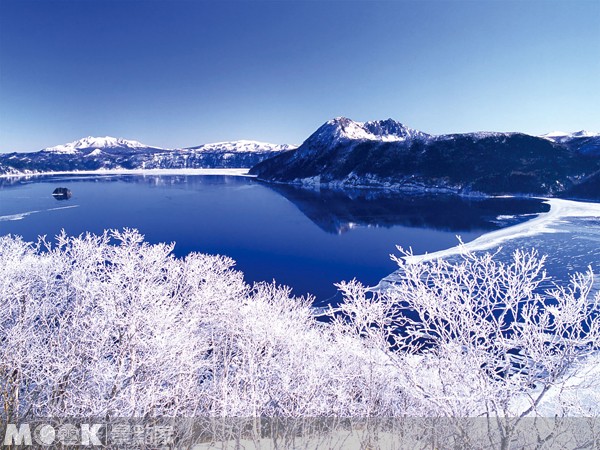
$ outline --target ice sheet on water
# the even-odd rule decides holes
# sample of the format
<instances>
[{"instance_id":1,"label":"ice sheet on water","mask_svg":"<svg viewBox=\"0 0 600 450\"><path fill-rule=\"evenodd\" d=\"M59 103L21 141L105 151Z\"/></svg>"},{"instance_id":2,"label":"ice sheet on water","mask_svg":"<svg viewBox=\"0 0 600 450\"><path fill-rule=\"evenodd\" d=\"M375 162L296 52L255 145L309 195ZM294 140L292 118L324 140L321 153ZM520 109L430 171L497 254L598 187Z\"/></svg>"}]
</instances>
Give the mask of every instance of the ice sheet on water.
<instances>
[{"instance_id":1,"label":"ice sheet on water","mask_svg":"<svg viewBox=\"0 0 600 450\"><path fill-rule=\"evenodd\" d=\"M600 204L557 199L547 199L544 201L550 205L550 210L528 221L488 233L468 243L433 253L406 257L405 261L410 264L442 258L454 258L466 251L474 252L492 250L502 247L501 257L508 258L517 249L537 249L540 255L546 255L546 269L554 282L565 282L573 272L584 272L590 266L596 274L600 272ZM397 280L402 274L398 270L382 280L383 284Z\"/></svg>"},{"instance_id":2,"label":"ice sheet on water","mask_svg":"<svg viewBox=\"0 0 600 450\"><path fill-rule=\"evenodd\" d=\"M53 211L67 209L75 208L80 205L68 205L70 206L59 207L42 210L36 210L28 211L20 213L13 214L0 216L0 221L12 221L21 220L28 216L32 214L48 211Z\"/></svg>"}]
</instances>

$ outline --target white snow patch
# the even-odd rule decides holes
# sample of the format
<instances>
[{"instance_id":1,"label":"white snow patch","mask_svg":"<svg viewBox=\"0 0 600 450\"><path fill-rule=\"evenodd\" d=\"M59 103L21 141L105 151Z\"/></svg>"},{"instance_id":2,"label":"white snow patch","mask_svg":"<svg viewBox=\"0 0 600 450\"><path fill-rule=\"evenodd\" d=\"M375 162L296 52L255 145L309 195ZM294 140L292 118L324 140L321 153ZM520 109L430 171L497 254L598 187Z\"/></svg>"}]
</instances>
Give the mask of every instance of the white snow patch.
<instances>
[{"instance_id":1,"label":"white snow patch","mask_svg":"<svg viewBox=\"0 0 600 450\"><path fill-rule=\"evenodd\" d=\"M407 263L412 264L460 254L466 251L478 251L485 250L499 246L503 242L519 238L532 236L544 233L557 233L561 231L553 226L563 219L571 217L600 217L600 203L592 203L550 198L552 199L544 199L544 203L550 204L550 211L540 214L535 218L528 221L488 233L468 243L437 252L410 256L403 258Z\"/></svg>"},{"instance_id":2,"label":"white snow patch","mask_svg":"<svg viewBox=\"0 0 600 450\"><path fill-rule=\"evenodd\" d=\"M273 144L264 142L248 140L239 140L237 141L230 141L211 143L189 148L183 149L184 151L207 152L225 152L229 153L248 152L256 152L279 151L292 150L297 147L293 145L283 144Z\"/></svg>"},{"instance_id":3,"label":"white snow patch","mask_svg":"<svg viewBox=\"0 0 600 450\"><path fill-rule=\"evenodd\" d=\"M38 210L32 210L34 211L30 211L22 213L16 213L18 214L0 216L0 221L14 221L21 220L30 215L36 213L41 212Z\"/></svg>"},{"instance_id":4,"label":"white snow patch","mask_svg":"<svg viewBox=\"0 0 600 450\"><path fill-rule=\"evenodd\" d=\"M600 136L600 133L592 132L584 130L579 130L581 131L573 132L571 135L571 136L576 137L595 137Z\"/></svg>"},{"instance_id":5,"label":"white snow patch","mask_svg":"<svg viewBox=\"0 0 600 450\"><path fill-rule=\"evenodd\" d=\"M564 137L569 136L569 133L568 133L561 131L553 131L548 133L540 135L539 137L546 138L553 138Z\"/></svg>"},{"instance_id":6,"label":"white snow patch","mask_svg":"<svg viewBox=\"0 0 600 450\"><path fill-rule=\"evenodd\" d=\"M546 417L553 417L559 409L559 405L578 405L577 409L568 411L568 416L598 416L600 412L600 353L595 352L575 363L556 386L552 386L544 396L542 400L531 415L537 414ZM511 406L514 411L526 411L531 404L531 398L525 395L512 402ZM537 387L534 391L534 395L539 394L541 388Z\"/></svg>"},{"instance_id":7,"label":"white snow patch","mask_svg":"<svg viewBox=\"0 0 600 450\"><path fill-rule=\"evenodd\" d=\"M478 131L476 132L462 133L458 136L469 136L478 139L493 137L509 137L519 133L515 132L506 132L484 131ZM445 134L438 137L445 138Z\"/></svg>"},{"instance_id":8,"label":"white snow patch","mask_svg":"<svg viewBox=\"0 0 600 450\"><path fill-rule=\"evenodd\" d=\"M54 211L58 210L75 208L80 205L68 205L70 206L59 207L42 210L35 210L9 215L0 216L0 221L14 221L21 220L30 215L37 213L49 211Z\"/></svg>"},{"instance_id":9,"label":"white snow patch","mask_svg":"<svg viewBox=\"0 0 600 450\"><path fill-rule=\"evenodd\" d=\"M540 135L539 137L556 142L562 142L570 140L574 138L595 137L600 136L600 133L592 132L584 130L574 132L570 133L559 131L555 131L548 133Z\"/></svg>"},{"instance_id":10,"label":"white snow patch","mask_svg":"<svg viewBox=\"0 0 600 450\"><path fill-rule=\"evenodd\" d=\"M110 136L100 137L95 137L90 136L65 144L47 148L43 151L65 154L76 154L82 149L92 148L96 149L125 147L133 149L148 148L148 147L162 149L158 147L154 147L143 144L137 141L111 137Z\"/></svg>"},{"instance_id":11,"label":"white snow patch","mask_svg":"<svg viewBox=\"0 0 600 450\"><path fill-rule=\"evenodd\" d=\"M496 218L496 220L500 221L504 220L508 220L525 217L533 216L537 216L539 214L537 213L529 213L529 214L509 215L498 215Z\"/></svg>"},{"instance_id":12,"label":"white snow patch","mask_svg":"<svg viewBox=\"0 0 600 450\"><path fill-rule=\"evenodd\" d=\"M333 140L334 144L342 140L374 141L387 142L400 142L416 138L427 139L430 135L403 125L390 119L386 121L377 121L359 122L343 117L337 117L325 123L328 127L319 134L318 140Z\"/></svg>"}]
</instances>

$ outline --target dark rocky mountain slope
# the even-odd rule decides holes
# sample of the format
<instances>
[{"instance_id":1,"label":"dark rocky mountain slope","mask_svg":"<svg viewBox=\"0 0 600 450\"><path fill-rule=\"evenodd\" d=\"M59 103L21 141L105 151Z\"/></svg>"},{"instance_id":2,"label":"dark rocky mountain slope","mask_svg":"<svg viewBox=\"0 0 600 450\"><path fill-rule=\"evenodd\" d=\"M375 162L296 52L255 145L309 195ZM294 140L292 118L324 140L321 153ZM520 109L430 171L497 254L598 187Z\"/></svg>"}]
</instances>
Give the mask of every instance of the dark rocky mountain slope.
<instances>
[{"instance_id":1,"label":"dark rocky mountain slope","mask_svg":"<svg viewBox=\"0 0 600 450\"><path fill-rule=\"evenodd\" d=\"M532 136L521 133L505 133L485 132L434 136L414 130L392 120L359 123L346 118L336 118L325 123L298 148L263 161L252 168L250 173L265 181L309 185L322 185L330 187L373 187L415 191L497 195L516 194L554 196L576 191L585 184L590 186L585 191L586 198L600 199L600 192L593 192L593 183L589 178L600 169L600 136L587 133L585 137L560 139Z\"/></svg>"}]
</instances>

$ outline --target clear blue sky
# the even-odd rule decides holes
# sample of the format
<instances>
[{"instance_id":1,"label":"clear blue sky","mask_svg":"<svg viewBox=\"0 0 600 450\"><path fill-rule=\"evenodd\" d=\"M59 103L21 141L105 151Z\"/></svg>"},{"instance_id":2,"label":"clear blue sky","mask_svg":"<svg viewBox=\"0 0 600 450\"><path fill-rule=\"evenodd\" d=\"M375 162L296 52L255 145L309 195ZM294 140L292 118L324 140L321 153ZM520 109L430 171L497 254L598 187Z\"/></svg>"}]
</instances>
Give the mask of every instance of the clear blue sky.
<instances>
[{"instance_id":1,"label":"clear blue sky","mask_svg":"<svg viewBox=\"0 0 600 450\"><path fill-rule=\"evenodd\" d=\"M0 151L31 151L90 135L112 135L170 148L224 140L253 139L281 143L300 143L326 119L343 115L359 121L392 117L408 125L432 133L488 130L539 133L555 130L600 129L600 0L356 1L218 1L98 0L58 1L0 0Z\"/></svg>"}]
</instances>

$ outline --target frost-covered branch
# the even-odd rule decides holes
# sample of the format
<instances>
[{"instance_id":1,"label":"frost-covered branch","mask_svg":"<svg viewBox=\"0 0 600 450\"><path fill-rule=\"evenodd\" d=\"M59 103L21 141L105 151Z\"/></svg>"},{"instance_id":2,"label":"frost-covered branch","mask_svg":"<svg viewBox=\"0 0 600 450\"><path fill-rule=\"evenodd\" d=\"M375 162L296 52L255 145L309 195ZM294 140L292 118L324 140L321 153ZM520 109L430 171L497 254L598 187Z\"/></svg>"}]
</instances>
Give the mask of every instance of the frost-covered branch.
<instances>
[{"instance_id":1,"label":"frost-covered branch","mask_svg":"<svg viewBox=\"0 0 600 450\"><path fill-rule=\"evenodd\" d=\"M595 356L600 342L599 297L591 298L592 273L575 275L569 286L557 286L547 293L542 290L544 259L533 252L517 251L509 262L501 262L496 254L465 254L459 262L441 260L402 265L403 279L384 292L372 292L356 280L338 284L344 299L321 321L314 316L310 298L294 298L288 288L266 283L248 285L228 257L192 254L180 260L172 255L172 245L146 243L138 231L125 229L100 235L58 236L52 245L44 240L32 244L11 236L0 237L0 393L2 422L46 416L133 417L391 417L461 417L486 416L508 437L510 430L504 417L538 416L550 413L564 415L590 412L574 394L581 385L579 366Z\"/></svg>"}]
</instances>

